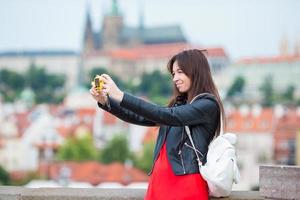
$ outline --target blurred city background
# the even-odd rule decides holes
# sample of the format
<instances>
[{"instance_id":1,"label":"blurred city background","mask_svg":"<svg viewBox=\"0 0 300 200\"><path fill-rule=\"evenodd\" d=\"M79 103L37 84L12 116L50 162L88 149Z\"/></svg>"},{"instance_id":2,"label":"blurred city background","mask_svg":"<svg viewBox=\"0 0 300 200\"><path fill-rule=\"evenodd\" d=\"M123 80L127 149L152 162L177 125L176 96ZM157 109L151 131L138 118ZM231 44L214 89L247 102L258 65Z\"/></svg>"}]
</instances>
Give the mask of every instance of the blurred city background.
<instances>
[{"instance_id":1,"label":"blurred city background","mask_svg":"<svg viewBox=\"0 0 300 200\"><path fill-rule=\"evenodd\" d=\"M214 79L224 103L227 117L227 131L236 133L238 137L237 149L238 163L241 174L241 182L233 187L238 190L258 190L258 165L277 164L300 165L300 22L300 2L296 0L261 0L249 1L229 0L225 2L218 0L206 1L200 0L173 1L118 0L0 0L0 185L20 185L28 187L57 187L146 188L148 179L147 173L151 167L154 143L158 132L158 128L141 127L124 122L98 108L96 103L89 94L90 84L96 74L109 73L121 89L161 105L166 105L171 94L171 76L167 73L166 64L169 58L177 52L191 48L206 49Z\"/></svg>"}]
</instances>

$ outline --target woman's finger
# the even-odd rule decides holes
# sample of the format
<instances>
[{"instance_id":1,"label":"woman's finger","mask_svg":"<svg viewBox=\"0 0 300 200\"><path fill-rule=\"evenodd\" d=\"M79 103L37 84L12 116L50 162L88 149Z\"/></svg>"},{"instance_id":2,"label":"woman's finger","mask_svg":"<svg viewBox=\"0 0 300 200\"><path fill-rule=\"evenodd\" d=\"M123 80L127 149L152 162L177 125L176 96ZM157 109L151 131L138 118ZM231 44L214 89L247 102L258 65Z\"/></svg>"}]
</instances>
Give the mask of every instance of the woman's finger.
<instances>
[{"instance_id":1,"label":"woman's finger","mask_svg":"<svg viewBox=\"0 0 300 200\"><path fill-rule=\"evenodd\" d=\"M101 75L101 76L107 78L108 74L104 74L106 73L102 74Z\"/></svg>"},{"instance_id":2,"label":"woman's finger","mask_svg":"<svg viewBox=\"0 0 300 200\"><path fill-rule=\"evenodd\" d=\"M94 91L92 87L90 90L90 93L94 95Z\"/></svg>"},{"instance_id":3,"label":"woman's finger","mask_svg":"<svg viewBox=\"0 0 300 200\"><path fill-rule=\"evenodd\" d=\"M91 90L91 95L94 97L96 97L96 94L92 91Z\"/></svg>"},{"instance_id":4,"label":"woman's finger","mask_svg":"<svg viewBox=\"0 0 300 200\"><path fill-rule=\"evenodd\" d=\"M103 77L107 80L112 80L110 76L106 74L102 74L101 76Z\"/></svg>"},{"instance_id":5,"label":"woman's finger","mask_svg":"<svg viewBox=\"0 0 300 200\"><path fill-rule=\"evenodd\" d=\"M92 88L92 94L95 96L99 96L98 90L97 92L95 89L96 88Z\"/></svg>"}]
</instances>

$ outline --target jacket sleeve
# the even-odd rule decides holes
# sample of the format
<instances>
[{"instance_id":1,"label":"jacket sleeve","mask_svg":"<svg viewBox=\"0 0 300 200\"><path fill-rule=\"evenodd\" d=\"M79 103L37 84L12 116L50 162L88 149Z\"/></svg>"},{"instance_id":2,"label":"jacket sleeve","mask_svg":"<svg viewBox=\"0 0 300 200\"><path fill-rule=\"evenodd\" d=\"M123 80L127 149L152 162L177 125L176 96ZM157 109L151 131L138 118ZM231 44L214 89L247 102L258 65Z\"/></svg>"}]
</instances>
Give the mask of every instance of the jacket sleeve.
<instances>
[{"instance_id":1,"label":"jacket sleeve","mask_svg":"<svg viewBox=\"0 0 300 200\"><path fill-rule=\"evenodd\" d=\"M219 108L216 102L210 99L205 98L196 100L192 104L188 104L176 107L164 107L153 104L145 101L141 99L127 93L124 93L124 96L120 104L121 106L156 123L165 125L176 126L186 126L195 125L203 123L211 123L213 120L218 119L219 113Z\"/></svg>"},{"instance_id":2,"label":"jacket sleeve","mask_svg":"<svg viewBox=\"0 0 300 200\"><path fill-rule=\"evenodd\" d=\"M98 102L98 106L103 109L119 118L120 119L129 123L130 123L143 126L157 126L157 124L156 123L141 116L127 109L121 107L118 102L117 102L111 98L108 99L111 106L103 105Z\"/></svg>"}]
</instances>

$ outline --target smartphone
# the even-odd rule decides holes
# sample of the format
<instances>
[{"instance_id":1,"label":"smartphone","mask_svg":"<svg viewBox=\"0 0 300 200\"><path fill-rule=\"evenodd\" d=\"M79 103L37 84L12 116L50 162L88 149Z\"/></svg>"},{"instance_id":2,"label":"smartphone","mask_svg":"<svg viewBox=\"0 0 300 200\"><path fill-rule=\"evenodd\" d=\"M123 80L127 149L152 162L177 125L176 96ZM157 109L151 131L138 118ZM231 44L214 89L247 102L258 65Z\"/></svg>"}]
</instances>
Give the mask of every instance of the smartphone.
<instances>
[{"instance_id":1,"label":"smartphone","mask_svg":"<svg viewBox=\"0 0 300 200\"><path fill-rule=\"evenodd\" d=\"M103 86L103 82L104 81L100 80L99 76L96 76L94 80L95 86L96 91L99 92L102 90Z\"/></svg>"}]
</instances>

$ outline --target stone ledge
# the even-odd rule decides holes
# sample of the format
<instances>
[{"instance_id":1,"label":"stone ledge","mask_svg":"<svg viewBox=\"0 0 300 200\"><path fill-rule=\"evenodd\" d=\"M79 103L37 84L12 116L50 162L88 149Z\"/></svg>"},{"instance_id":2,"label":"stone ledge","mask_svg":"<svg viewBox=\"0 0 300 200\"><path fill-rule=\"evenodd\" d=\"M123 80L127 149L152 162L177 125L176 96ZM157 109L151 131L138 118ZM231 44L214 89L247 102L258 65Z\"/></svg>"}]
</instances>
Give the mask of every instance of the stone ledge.
<instances>
[{"instance_id":1,"label":"stone ledge","mask_svg":"<svg viewBox=\"0 0 300 200\"><path fill-rule=\"evenodd\" d=\"M265 165L259 167L259 174L260 194L266 198L279 199L300 199L300 167L298 166L273 165Z\"/></svg>"},{"instance_id":2,"label":"stone ledge","mask_svg":"<svg viewBox=\"0 0 300 200\"><path fill-rule=\"evenodd\" d=\"M34 189L30 188L7 186L0 186L0 200L72 200L121 200L143 200L145 189L114 189L92 188L88 188L84 189L80 188L40 188ZM259 191L234 191L230 197L224 198L220 200L261 200L265 198L259 196ZM210 198L213 200L220 199L218 198Z\"/></svg>"}]
</instances>

